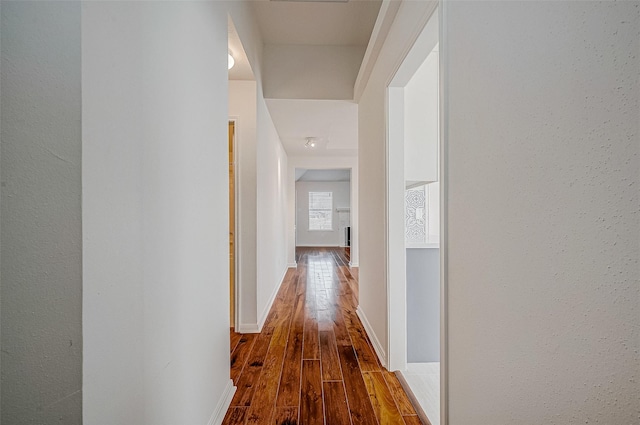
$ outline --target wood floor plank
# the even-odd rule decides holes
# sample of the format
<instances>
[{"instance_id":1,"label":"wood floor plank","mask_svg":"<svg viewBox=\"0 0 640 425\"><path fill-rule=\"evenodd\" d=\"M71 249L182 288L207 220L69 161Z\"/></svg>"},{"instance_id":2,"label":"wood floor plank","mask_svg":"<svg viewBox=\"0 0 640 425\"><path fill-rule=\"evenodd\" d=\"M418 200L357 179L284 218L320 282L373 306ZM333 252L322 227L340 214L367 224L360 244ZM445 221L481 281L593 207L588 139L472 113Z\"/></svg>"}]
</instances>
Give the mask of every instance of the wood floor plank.
<instances>
[{"instance_id":1,"label":"wood floor plank","mask_svg":"<svg viewBox=\"0 0 640 425\"><path fill-rule=\"evenodd\" d=\"M299 409L296 405L296 407L280 407L276 408L274 418L273 424L278 425L298 425L298 415Z\"/></svg>"},{"instance_id":2,"label":"wood floor plank","mask_svg":"<svg viewBox=\"0 0 640 425\"><path fill-rule=\"evenodd\" d=\"M358 271L348 266L349 256L344 249L328 248L297 248L296 253L298 267L287 272L268 315L262 333L248 336L230 331L231 374L238 387L224 421L224 425L296 425L300 424L325 425L375 425L391 423L415 425L420 422L398 381L380 365L372 346L356 313L358 302Z\"/></svg>"},{"instance_id":3,"label":"wood floor plank","mask_svg":"<svg viewBox=\"0 0 640 425\"><path fill-rule=\"evenodd\" d=\"M407 425L424 425L421 421L419 417L416 415L410 415L406 416L403 416L404 423Z\"/></svg>"},{"instance_id":4,"label":"wood floor plank","mask_svg":"<svg viewBox=\"0 0 640 425\"><path fill-rule=\"evenodd\" d=\"M237 389L230 405L235 407L242 406L249 406L253 398L257 382L263 367L265 358L272 339L273 332L273 328L263 328L262 333L257 337L249 356L236 385Z\"/></svg>"},{"instance_id":5,"label":"wood floor plank","mask_svg":"<svg viewBox=\"0 0 640 425\"><path fill-rule=\"evenodd\" d=\"M247 407L230 407L227 412L223 420L222 425L244 425L246 413L248 409Z\"/></svg>"},{"instance_id":6,"label":"wood floor plank","mask_svg":"<svg viewBox=\"0 0 640 425\"><path fill-rule=\"evenodd\" d=\"M230 337L230 353L232 353L236 347L242 336L242 334L235 332L233 328L231 328Z\"/></svg>"},{"instance_id":7,"label":"wood floor plank","mask_svg":"<svg viewBox=\"0 0 640 425\"><path fill-rule=\"evenodd\" d=\"M285 355L276 404L276 406L299 406L302 355L303 337L302 332L294 332L292 328L289 338Z\"/></svg>"},{"instance_id":8,"label":"wood floor plank","mask_svg":"<svg viewBox=\"0 0 640 425\"><path fill-rule=\"evenodd\" d=\"M320 362L316 360L304 360L302 368L301 400L300 409L300 419L299 423L302 425L324 425L322 386L320 371Z\"/></svg>"},{"instance_id":9,"label":"wood floor plank","mask_svg":"<svg viewBox=\"0 0 640 425\"><path fill-rule=\"evenodd\" d=\"M238 383L238 379L254 344L256 338L256 334L243 334L231 355L231 359L230 376L234 383L234 385Z\"/></svg>"},{"instance_id":10,"label":"wood floor plank","mask_svg":"<svg viewBox=\"0 0 640 425\"><path fill-rule=\"evenodd\" d=\"M333 330L328 331L320 331L319 335L321 356L322 376L323 381L343 380L340 366L340 362L338 356L336 340Z\"/></svg>"},{"instance_id":11,"label":"wood floor plank","mask_svg":"<svg viewBox=\"0 0 640 425\"><path fill-rule=\"evenodd\" d=\"M378 423L369 396L354 350L351 346L338 346L339 355L344 379L345 388L353 425L372 425Z\"/></svg>"},{"instance_id":12,"label":"wood floor plank","mask_svg":"<svg viewBox=\"0 0 640 425\"><path fill-rule=\"evenodd\" d=\"M403 416L409 416L418 415L405 391L404 390L395 374L383 369L383 375L400 411Z\"/></svg>"},{"instance_id":13,"label":"wood floor plank","mask_svg":"<svg viewBox=\"0 0 640 425\"><path fill-rule=\"evenodd\" d=\"M318 324L316 318L309 317L305 320L304 329L303 356L303 359L320 359L319 340L319 335Z\"/></svg>"},{"instance_id":14,"label":"wood floor plank","mask_svg":"<svg viewBox=\"0 0 640 425\"><path fill-rule=\"evenodd\" d=\"M364 372L363 376L373 408L380 425L388 425L401 424L403 420L392 395L381 372Z\"/></svg>"},{"instance_id":15,"label":"wood floor plank","mask_svg":"<svg viewBox=\"0 0 640 425\"><path fill-rule=\"evenodd\" d=\"M351 425L351 418L344 389L344 385L342 381L323 382L324 400L326 424L337 425Z\"/></svg>"},{"instance_id":16,"label":"wood floor plank","mask_svg":"<svg viewBox=\"0 0 640 425\"><path fill-rule=\"evenodd\" d=\"M274 329L272 338L258 382L256 386L249 410L246 423L247 425L260 424L270 424L274 413L279 384L282 371L286 344L289 332L290 320L289 323L284 322Z\"/></svg>"}]
</instances>

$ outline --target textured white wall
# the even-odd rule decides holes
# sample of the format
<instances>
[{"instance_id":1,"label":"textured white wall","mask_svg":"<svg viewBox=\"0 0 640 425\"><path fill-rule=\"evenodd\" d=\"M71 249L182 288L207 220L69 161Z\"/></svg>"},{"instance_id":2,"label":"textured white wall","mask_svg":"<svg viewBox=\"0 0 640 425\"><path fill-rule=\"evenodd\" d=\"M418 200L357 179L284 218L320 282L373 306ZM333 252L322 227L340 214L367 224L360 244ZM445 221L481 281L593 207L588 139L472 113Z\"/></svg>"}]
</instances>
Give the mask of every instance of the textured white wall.
<instances>
[{"instance_id":1,"label":"textured white wall","mask_svg":"<svg viewBox=\"0 0 640 425\"><path fill-rule=\"evenodd\" d=\"M2 287L2 390L1 421L6 424L42 423L82 424L82 298L81 181L80 4L72 2L3 2L1 25L1 83L2 229L0 239L2 263L1 273Z\"/></svg>"},{"instance_id":2,"label":"textured white wall","mask_svg":"<svg viewBox=\"0 0 640 425\"><path fill-rule=\"evenodd\" d=\"M224 4L204 2L88 2L83 5L83 194L85 237L84 266L85 403L84 414L86 424L207 424L229 381L228 298L227 74L226 61L227 11Z\"/></svg>"},{"instance_id":3,"label":"textured white wall","mask_svg":"<svg viewBox=\"0 0 640 425\"><path fill-rule=\"evenodd\" d=\"M640 286L640 138L640 4L636 2L444 2L444 34L440 47L443 54L448 123L446 128L448 221L450 424L637 424L639 416Z\"/></svg>"},{"instance_id":4,"label":"textured white wall","mask_svg":"<svg viewBox=\"0 0 640 425\"><path fill-rule=\"evenodd\" d=\"M238 330L242 330L244 326L255 326L257 322L257 306L256 301L257 279L256 262L257 250L256 225L257 221L256 204L257 199L256 190L257 183L256 172L256 165L257 135L256 131L257 119L257 86L255 81L229 81L229 116L237 118L236 129L236 169L237 219L236 223L237 253L236 259L238 268L238 273L236 277L238 311L239 316L237 326Z\"/></svg>"},{"instance_id":5,"label":"textured white wall","mask_svg":"<svg viewBox=\"0 0 640 425\"><path fill-rule=\"evenodd\" d=\"M345 241L344 228L340 228L339 215L336 209L341 207L350 208L350 182L312 182L300 181L296 183L297 206L296 240L297 246L343 246ZM333 206L332 220L333 230L329 231L310 231L308 211L309 205L309 191L321 192L326 191L332 192Z\"/></svg>"}]
</instances>

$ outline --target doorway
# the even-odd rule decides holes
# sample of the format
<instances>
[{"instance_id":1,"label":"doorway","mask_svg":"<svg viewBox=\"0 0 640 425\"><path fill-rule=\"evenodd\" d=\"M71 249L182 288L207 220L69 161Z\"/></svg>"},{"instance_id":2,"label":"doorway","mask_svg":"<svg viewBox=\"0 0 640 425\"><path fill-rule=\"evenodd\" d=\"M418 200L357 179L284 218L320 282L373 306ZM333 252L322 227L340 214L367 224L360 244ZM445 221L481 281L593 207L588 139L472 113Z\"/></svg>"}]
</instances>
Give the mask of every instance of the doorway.
<instances>
[{"instance_id":1,"label":"doorway","mask_svg":"<svg viewBox=\"0 0 640 425\"><path fill-rule=\"evenodd\" d=\"M295 168L295 236L296 246L303 247L343 247L346 253L350 253L351 241L351 169L313 169Z\"/></svg>"},{"instance_id":2,"label":"doorway","mask_svg":"<svg viewBox=\"0 0 640 425\"><path fill-rule=\"evenodd\" d=\"M389 330L390 334L389 359L390 369L399 371L406 385L422 409L421 415L433 425L441 424L441 371L440 355L442 348L441 319L440 222L440 163L439 28L438 11L434 10L388 87L387 97L388 127L387 151L388 155L387 191L388 201L388 246Z\"/></svg>"},{"instance_id":3,"label":"doorway","mask_svg":"<svg viewBox=\"0 0 640 425\"><path fill-rule=\"evenodd\" d=\"M236 242L236 228L235 193L235 157L234 153L235 149L235 121L229 121L228 128L229 173L229 269L230 317L230 324L231 328L235 328L235 284L236 256L235 252Z\"/></svg>"}]
</instances>

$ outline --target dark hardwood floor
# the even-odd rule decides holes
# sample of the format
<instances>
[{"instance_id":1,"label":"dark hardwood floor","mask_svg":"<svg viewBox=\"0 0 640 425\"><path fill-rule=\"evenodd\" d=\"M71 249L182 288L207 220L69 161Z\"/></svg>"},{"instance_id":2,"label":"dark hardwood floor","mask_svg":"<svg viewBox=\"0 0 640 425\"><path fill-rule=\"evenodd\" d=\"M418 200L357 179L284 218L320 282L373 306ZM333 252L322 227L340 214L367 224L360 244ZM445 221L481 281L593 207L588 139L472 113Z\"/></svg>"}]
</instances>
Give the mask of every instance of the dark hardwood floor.
<instances>
[{"instance_id":1,"label":"dark hardwood floor","mask_svg":"<svg viewBox=\"0 0 640 425\"><path fill-rule=\"evenodd\" d=\"M420 420L395 375L381 366L356 312L358 293L357 273L353 273L348 265L350 253L341 248L298 248L296 254L299 268L289 270L282 285L261 334L239 334L231 331L231 377L238 388L223 423L227 425L238 424L303 425L352 425L421 424Z\"/></svg>"}]
</instances>

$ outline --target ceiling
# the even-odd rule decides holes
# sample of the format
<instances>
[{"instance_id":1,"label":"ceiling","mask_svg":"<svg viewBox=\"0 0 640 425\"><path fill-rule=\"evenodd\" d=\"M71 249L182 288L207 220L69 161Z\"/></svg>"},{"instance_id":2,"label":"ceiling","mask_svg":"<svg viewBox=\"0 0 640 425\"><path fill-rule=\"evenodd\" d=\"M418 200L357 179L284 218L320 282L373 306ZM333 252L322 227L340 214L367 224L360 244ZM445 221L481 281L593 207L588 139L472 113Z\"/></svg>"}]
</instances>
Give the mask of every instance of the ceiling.
<instances>
[{"instance_id":1,"label":"ceiling","mask_svg":"<svg viewBox=\"0 0 640 425\"><path fill-rule=\"evenodd\" d=\"M311 1L276 1L262 0L254 2L257 21L265 44L327 45L334 46L367 46L381 5L381 0L351 0L347 2Z\"/></svg>"},{"instance_id":2,"label":"ceiling","mask_svg":"<svg viewBox=\"0 0 640 425\"><path fill-rule=\"evenodd\" d=\"M358 105L352 101L330 100L267 99L266 101L273 121L288 156L356 156L358 145ZM305 147L306 137L317 137L317 146L313 149Z\"/></svg>"},{"instance_id":3,"label":"ceiling","mask_svg":"<svg viewBox=\"0 0 640 425\"><path fill-rule=\"evenodd\" d=\"M228 18L228 48L235 61L234 67L230 69L228 75L230 80L255 80L254 75L238 34L232 21L231 18Z\"/></svg>"},{"instance_id":4,"label":"ceiling","mask_svg":"<svg viewBox=\"0 0 640 425\"><path fill-rule=\"evenodd\" d=\"M296 181L311 181L334 182L349 182L351 179L351 171L348 169L314 170L296 168Z\"/></svg>"},{"instance_id":5,"label":"ceiling","mask_svg":"<svg viewBox=\"0 0 640 425\"><path fill-rule=\"evenodd\" d=\"M296 47L283 51L292 55L288 60L296 62L307 56L295 56L295 52L308 47L311 59L304 59L306 66L313 67L321 65L323 60L346 60L341 49L361 47L353 51L359 52L358 63L362 60L362 55L368 44L382 4L381 0L316 1L304 0L257 0L252 3L263 43L275 47ZM285 150L289 156L311 156L334 157L357 156L358 140L358 105L351 100L319 100L300 95L297 99L266 99L268 108ZM236 60L236 66L228 73L231 80L250 80L254 77L236 31L230 21L229 47ZM306 82L304 75L296 75L299 87L305 88L310 84L322 84L312 79ZM314 137L318 141L314 149L304 147L307 137ZM326 58L317 56L318 48L339 49L328 53ZM263 78L276 78L282 74L275 71L270 73L263 70ZM351 77L355 80L360 66L356 66ZM343 63L334 66L342 72ZM286 84L295 84L287 79ZM266 52L283 50L271 49ZM264 61L269 64L269 57ZM344 73L340 78L345 79Z\"/></svg>"}]
</instances>

